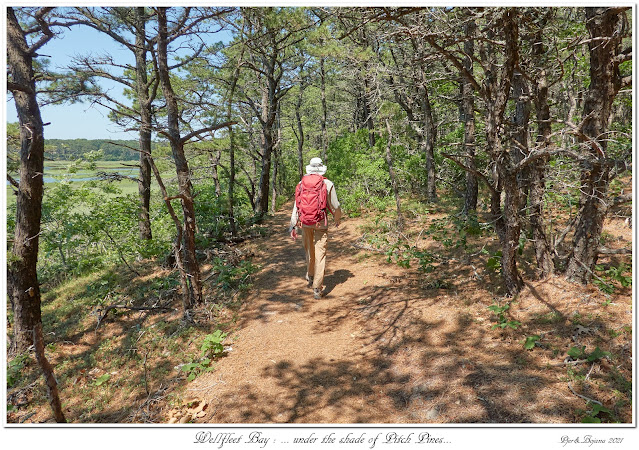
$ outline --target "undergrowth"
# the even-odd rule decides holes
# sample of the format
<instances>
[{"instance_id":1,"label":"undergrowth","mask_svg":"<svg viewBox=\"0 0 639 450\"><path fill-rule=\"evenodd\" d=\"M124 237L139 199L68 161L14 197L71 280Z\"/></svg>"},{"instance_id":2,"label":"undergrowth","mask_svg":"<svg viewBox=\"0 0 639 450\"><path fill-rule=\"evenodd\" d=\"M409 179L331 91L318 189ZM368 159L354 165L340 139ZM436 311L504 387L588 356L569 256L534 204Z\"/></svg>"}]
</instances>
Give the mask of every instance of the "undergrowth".
<instances>
[{"instance_id":1,"label":"undergrowth","mask_svg":"<svg viewBox=\"0 0 639 450\"><path fill-rule=\"evenodd\" d=\"M230 261L217 257L210 265L205 286L206 303L193 311L190 320L185 319L180 308L179 282L177 274L150 261L139 262L135 267L141 277L117 265L63 282L43 293L42 312L47 357L53 365L64 410L68 420L75 423L151 423L163 420L162 411L168 400L179 401L186 384L200 374L214 369L214 361L225 355L223 342L234 329L243 294L251 285L251 275L257 268L246 259ZM32 353L12 357L7 361L8 421L47 420L49 412L46 388ZM141 311L117 308L105 312L108 305L125 305L170 308Z\"/></svg>"},{"instance_id":2,"label":"undergrowth","mask_svg":"<svg viewBox=\"0 0 639 450\"><path fill-rule=\"evenodd\" d=\"M580 297L603 310L582 314L576 311L569 315L561 313L562 303L533 296L534 302L550 308L544 313L527 313L532 304L522 305L517 298L506 298L499 287L501 283L501 249L490 225L473 216L466 218L455 214L443 207L430 205L427 209L406 214L406 228L400 231L396 227L396 213L390 208L382 212L369 212L372 216L366 225L360 226L359 246L369 256L378 255L384 263L398 266L414 277L426 291L449 289L449 295L465 297L464 280L471 280L485 291L492 304L479 305L475 315L469 315L468 323L482 324L492 339L497 339L510 349L509 343L518 342L519 350L513 351L513 360L520 369L545 371L553 378L563 375L564 389L580 406L573 409L574 421L586 423L616 423L629 421L632 402L632 381L626 348L632 327L610 321L612 315L605 309L628 293L632 283L632 267L623 260L606 260L595 267L593 284L600 292L584 290ZM517 250L523 272L526 260L534 258L532 243L523 229ZM464 299L464 304L471 305L471 301Z\"/></svg>"}]
</instances>

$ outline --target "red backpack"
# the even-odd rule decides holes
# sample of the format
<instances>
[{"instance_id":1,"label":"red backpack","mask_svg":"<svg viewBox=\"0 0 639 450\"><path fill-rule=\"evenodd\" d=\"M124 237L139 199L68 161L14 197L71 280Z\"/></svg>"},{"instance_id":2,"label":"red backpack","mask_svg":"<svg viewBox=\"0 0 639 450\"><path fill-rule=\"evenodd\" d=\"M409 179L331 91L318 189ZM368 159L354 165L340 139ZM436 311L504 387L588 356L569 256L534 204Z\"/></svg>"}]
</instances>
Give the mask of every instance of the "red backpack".
<instances>
[{"instance_id":1,"label":"red backpack","mask_svg":"<svg viewBox=\"0 0 639 450\"><path fill-rule=\"evenodd\" d=\"M313 226L321 222L328 226L327 212L326 214L327 204L327 190L324 181L324 177L318 174L309 174L302 177L301 181L296 188L295 199L297 207L299 219L302 225Z\"/></svg>"}]
</instances>

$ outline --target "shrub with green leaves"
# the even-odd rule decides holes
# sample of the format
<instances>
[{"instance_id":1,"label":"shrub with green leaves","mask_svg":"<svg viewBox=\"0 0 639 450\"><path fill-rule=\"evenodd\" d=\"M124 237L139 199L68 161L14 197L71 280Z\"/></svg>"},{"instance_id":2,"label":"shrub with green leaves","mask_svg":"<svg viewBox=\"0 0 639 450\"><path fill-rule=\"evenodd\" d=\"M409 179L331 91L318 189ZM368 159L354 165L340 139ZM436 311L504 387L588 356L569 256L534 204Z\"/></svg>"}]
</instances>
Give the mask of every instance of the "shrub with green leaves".
<instances>
[{"instance_id":1,"label":"shrub with green leaves","mask_svg":"<svg viewBox=\"0 0 639 450\"><path fill-rule=\"evenodd\" d=\"M206 335L203 343L201 349L202 356L208 356L212 358L215 358L222 355L224 351L224 347L222 343L228 334L223 332L218 329L214 333Z\"/></svg>"},{"instance_id":2,"label":"shrub with green leaves","mask_svg":"<svg viewBox=\"0 0 639 450\"><path fill-rule=\"evenodd\" d=\"M20 354L15 357L7 363L7 388L12 388L19 381L22 376L22 371L28 362L28 354Z\"/></svg>"},{"instance_id":3,"label":"shrub with green leaves","mask_svg":"<svg viewBox=\"0 0 639 450\"><path fill-rule=\"evenodd\" d=\"M585 416L581 420L582 423L602 423L603 418L612 416L613 412L607 408L600 404L592 402L587 403L592 410L586 412Z\"/></svg>"},{"instance_id":4,"label":"shrub with green leaves","mask_svg":"<svg viewBox=\"0 0 639 450\"><path fill-rule=\"evenodd\" d=\"M524 342L524 348L527 350L531 350L535 347L536 343L542 338L538 335L530 335L532 336L527 336Z\"/></svg>"},{"instance_id":5,"label":"shrub with green leaves","mask_svg":"<svg viewBox=\"0 0 639 450\"><path fill-rule=\"evenodd\" d=\"M496 315L497 319L497 323L492 326L491 329L499 328L504 329L507 327L515 329L521 325L521 322L513 320L507 318L506 313L510 307L510 302L503 305L498 305L500 304L496 303L487 308Z\"/></svg>"},{"instance_id":6,"label":"shrub with green leaves","mask_svg":"<svg viewBox=\"0 0 639 450\"><path fill-rule=\"evenodd\" d=\"M576 360L584 359L589 362L593 362L606 357L610 357L612 353L605 351L601 350L598 346L590 353L586 353L584 345L580 347L571 347L567 352L568 356Z\"/></svg>"},{"instance_id":7,"label":"shrub with green leaves","mask_svg":"<svg viewBox=\"0 0 639 450\"><path fill-rule=\"evenodd\" d=\"M595 271L600 272L600 276L593 278L593 284L597 285L602 292L609 294L615 293L616 287L615 282L624 287L630 287L632 284L632 268L624 263L621 263L618 267L612 266L607 268L602 265L595 265ZM629 271L629 275L625 274Z\"/></svg>"},{"instance_id":8,"label":"shrub with green leaves","mask_svg":"<svg viewBox=\"0 0 639 450\"><path fill-rule=\"evenodd\" d=\"M223 341L227 336L228 334L218 329L214 333L206 335L200 348L201 352L201 356L199 359L193 358L188 363L181 365L180 370L187 373L187 380L192 381L201 374L214 370L212 364L215 359L223 355L224 351Z\"/></svg>"},{"instance_id":9,"label":"shrub with green leaves","mask_svg":"<svg viewBox=\"0 0 639 450\"><path fill-rule=\"evenodd\" d=\"M370 147L368 141L368 130L362 129L354 133L348 133L334 140L329 146L327 153L327 159L328 171L326 176L334 182L343 209L350 214L356 215L361 212L361 208L373 208L382 210L392 203L392 195L390 195L390 178L383 154L385 143L379 138L374 146Z\"/></svg>"}]
</instances>

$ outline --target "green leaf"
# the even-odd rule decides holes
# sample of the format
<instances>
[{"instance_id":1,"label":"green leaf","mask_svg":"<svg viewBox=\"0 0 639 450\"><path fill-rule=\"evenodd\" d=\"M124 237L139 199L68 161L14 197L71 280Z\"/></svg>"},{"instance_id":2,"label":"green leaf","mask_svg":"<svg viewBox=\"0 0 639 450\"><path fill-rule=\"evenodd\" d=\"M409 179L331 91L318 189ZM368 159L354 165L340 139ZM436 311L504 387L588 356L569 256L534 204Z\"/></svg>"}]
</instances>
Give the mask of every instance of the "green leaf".
<instances>
[{"instance_id":1,"label":"green leaf","mask_svg":"<svg viewBox=\"0 0 639 450\"><path fill-rule=\"evenodd\" d=\"M584 355L585 345L580 348L576 347L572 347L568 350L567 354L574 359L581 359Z\"/></svg>"},{"instance_id":2,"label":"green leaf","mask_svg":"<svg viewBox=\"0 0 639 450\"><path fill-rule=\"evenodd\" d=\"M535 343L540 340L540 336L538 335L533 335L527 337L524 344L524 348L527 350L531 350L535 347Z\"/></svg>"},{"instance_id":3,"label":"green leaf","mask_svg":"<svg viewBox=\"0 0 639 450\"><path fill-rule=\"evenodd\" d=\"M194 380L196 377L197 376L195 372L191 372L188 376L187 379L189 382Z\"/></svg>"},{"instance_id":4,"label":"green leaf","mask_svg":"<svg viewBox=\"0 0 639 450\"><path fill-rule=\"evenodd\" d=\"M601 419L600 419L596 417L586 416L581 421L581 423L601 423Z\"/></svg>"},{"instance_id":5,"label":"green leaf","mask_svg":"<svg viewBox=\"0 0 639 450\"><path fill-rule=\"evenodd\" d=\"M601 405L594 403L593 406L593 410L591 415L594 416L598 415L601 412L607 413L611 413L611 411L607 408L602 405Z\"/></svg>"},{"instance_id":6,"label":"green leaf","mask_svg":"<svg viewBox=\"0 0 639 450\"><path fill-rule=\"evenodd\" d=\"M522 324L518 321L513 321L511 320L506 323L510 328L515 329Z\"/></svg>"},{"instance_id":7,"label":"green leaf","mask_svg":"<svg viewBox=\"0 0 639 450\"><path fill-rule=\"evenodd\" d=\"M103 384L109 380L111 375L108 373L106 373L95 380L95 385L98 386L102 385Z\"/></svg>"},{"instance_id":8,"label":"green leaf","mask_svg":"<svg viewBox=\"0 0 639 450\"><path fill-rule=\"evenodd\" d=\"M498 259L494 257L492 257L488 259L486 263L487 268L494 271L500 267L500 263Z\"/></svg>"},{"instance_id":9,"label":"green leaf","mask_svg":"<svg viewBox=\"0 0 639 450\"><path fill-rule=\"evenodd\" d=\"M185 372L189 372L198 367L198 364L196 363L189 363L182 366L181 366L180 370Z\"/></svg>"},{"instance_id":10,"label":"green leaf","mask_svg":"<svg viewBox=\"0 0 639 450\"><path fill-rule=\"evenodd\" d=\"M592 362L607 356L611 356L610 352L603 351L598 347L596 347L594 351L588 355L587 360L587 361Z\"/></svg>"}]
</instances>

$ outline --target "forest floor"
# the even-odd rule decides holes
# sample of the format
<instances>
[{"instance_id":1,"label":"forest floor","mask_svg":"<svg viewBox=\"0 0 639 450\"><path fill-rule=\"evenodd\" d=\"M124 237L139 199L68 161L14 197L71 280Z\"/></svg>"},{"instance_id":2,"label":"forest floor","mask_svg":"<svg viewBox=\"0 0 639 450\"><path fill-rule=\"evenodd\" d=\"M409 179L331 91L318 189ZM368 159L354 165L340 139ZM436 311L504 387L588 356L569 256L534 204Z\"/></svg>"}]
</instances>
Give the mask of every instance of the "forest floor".
<instances>
[{"instance_id":1,"label":"forest floor","mask_svg":"<svg viewBox=\"0 0 639 450\"><path fill-rule=\"evenodd\" d=\"M575 423L587 415L609 421L631 422L630 398L632 309L630 288L608 296L595 287L575 286L558 277L542 281L528 281L522 293L511 301L507 316L515 328L491 329L499 320L487 307L508 300L494 291L498 282L478 266L483 263L465 251L446 251L442 244L421 233L411 244L439 255L427 274L388 261L388 256L366 248L361 238L368 222L362 219L346 219L340 228L330 227L324 297L315 301L305 281L304 255L300 240L293 242L286 232L290 204L269 220L274 234L251 245L258 265L262 267L241 310L230 353L218 362L215 371L199 377L187 388L185 396L207 414L197 422L247 423ZM607 229L622 245L631 242L631 231L621 220L608 222ZM588 356L598 347L611 357L580 357L566 359L568 349L583 346ZM583 398L601 401L610 412L595 414ZM527 336L540 336L532 350L523 349ZM422 219L415 219L409 226L423 226ZM169 414L180 417L178 407Z\"/></svg>"},{"instance_id":2,"label":"forest floor","mask_svg":"<svg viewBox=\"0 0 639 450\"><path fill-rule=\"evenodd\" d=\"M96 310L89 314L84 299L100 297L122 303L129 297L143 298L149 304L161 304L177 292L177 281L156 263L137 264L142 276L109 272L48 291L42 303L49 357L55 367L68 420L75 423L165 423L169 422L234 423L578 423L585 419L627 423L632 422L632 289L612 279L605 270L631 263L630 255L606 257L597 276L609 287L607 293L594 285L575 285L558 276L535 282L534 268L522 263L526 286L516 298L504 297L495 256L498 246L493 234L466 235L449 222L445 204L423 213L408 214L402 245L397 245L391 215L373 221L370 217L346 218L339 228L330 227L324 297L316 301L304 280L305 268L301 240L293 241L287 233L291 202L266 222L267 235L242 243L238 253L258 268L247 291L210 305L208 318L195 327L184 323L180 312L116 310L96 325ZM51 422L44 384L33 361L31 373L8 390L9 422ZM199 360L202 337L219 328L227 332L226 353L192 381L187 381L183 364ZM631 247L632 231L621 217L613 217L605 223L606 245L611 248ZM212 295L212 280L220 280L219 268L209 262L202 266L207 295ZM595 408L588 400L601 402L605 409Z\"/></svg>"}]
</instances>

